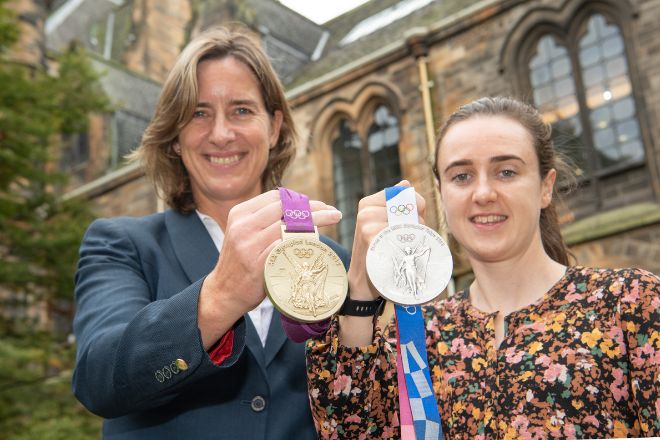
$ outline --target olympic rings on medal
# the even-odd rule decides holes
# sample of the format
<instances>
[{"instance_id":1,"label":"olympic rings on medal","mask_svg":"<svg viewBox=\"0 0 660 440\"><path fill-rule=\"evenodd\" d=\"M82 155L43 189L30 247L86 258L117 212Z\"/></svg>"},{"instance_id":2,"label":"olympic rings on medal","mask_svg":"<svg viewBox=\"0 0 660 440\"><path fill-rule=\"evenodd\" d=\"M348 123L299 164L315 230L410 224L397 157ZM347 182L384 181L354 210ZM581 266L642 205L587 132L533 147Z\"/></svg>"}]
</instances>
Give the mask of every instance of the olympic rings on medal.
<instances>
[{"instance_id":1,"label":"olympic rings on medal","mask_svg":"<svg viewBox=\"0 0 660 440\"><path fill-rule=\"evenodd\" d=\"M411 233L412 234L399 234L397 235L397 239L401 242L405 243L408 242L414 242L416 235Z\"/></svg>"},{"instance_id":2,"label":"olympic rings on medal","mask_svg":"<svg viewBox=\"0 0 660 440\"><path fill-rule=\"evenodd\" d=\"M389 210L393 214L398 216L403 215L408 215L413 211L414 207L412 203L407 203L409 204L401 204L397 206L390 206Z\"/></svg>"},{"instance_id":3,"label":"olympic rings on medal","mask_svg":"<svg viewBox=\"0 0 660 440\"><path fill-rule=\"evenodd\" d=\"M284 213L285 217L288 217L294 219L302 219L302 220L306 219L311 215L309 210L305 210L293 209L287 209Z\"/></svg>"},{"instance_id":4,"label":"olympic rings on medal","mask_svg":"<svg viewBox=\"0 0 660 440\"><path fill-rule=\"evenodd\" d=\"M310 258L312 257L314 253L312 248L294 248L293 251L294 255L299 258Z\"/></svg>"}]
</instances>

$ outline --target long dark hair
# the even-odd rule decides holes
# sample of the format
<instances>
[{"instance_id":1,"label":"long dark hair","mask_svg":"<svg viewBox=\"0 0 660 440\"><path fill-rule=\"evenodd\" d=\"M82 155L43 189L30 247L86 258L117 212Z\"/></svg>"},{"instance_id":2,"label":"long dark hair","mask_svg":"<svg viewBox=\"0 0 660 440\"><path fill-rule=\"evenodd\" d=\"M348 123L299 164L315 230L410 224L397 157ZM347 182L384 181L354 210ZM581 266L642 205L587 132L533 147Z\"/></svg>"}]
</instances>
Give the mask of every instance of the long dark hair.
<instances>
[{"instance_id":1,"label":"long dark hair","mask_svg":"<svg viewBox=\"0 0 660 440\"><path fill-rule=\"evenodd\" d=\"M437 164L439 148L444 137L450 128L457 123L478 116L505 116L521 124L529 133L532 139L538 160L540 176L544 178L551 169L555 169L559 175L570 176L570 169L563 157L555 151L552 139L552 129L550 125L544 122L538 111L532 106L514 99L506 97L483 97L462 106L448 118L440 130L436 144L436 152L435 163ZM557 183L560 179L555 180L552 200L548 207L542 209L540 215L540 228L542 243L547 254L554 260L565 265L569 265L572 254L568 249L561 234L555 202L557 195ZM437 165L434 165L434 173L440 182Z\"/></svg>"}]
</instances>

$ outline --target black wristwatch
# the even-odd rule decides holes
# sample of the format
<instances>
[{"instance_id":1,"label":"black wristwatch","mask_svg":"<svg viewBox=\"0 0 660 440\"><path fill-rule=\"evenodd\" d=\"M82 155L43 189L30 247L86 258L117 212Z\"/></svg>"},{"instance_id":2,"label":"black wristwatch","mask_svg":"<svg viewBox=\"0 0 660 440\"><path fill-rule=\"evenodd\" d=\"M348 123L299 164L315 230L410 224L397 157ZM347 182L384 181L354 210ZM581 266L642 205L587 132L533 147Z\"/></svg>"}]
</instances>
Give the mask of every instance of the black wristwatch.
<instances>
[{"instance_id":1,"label":"black wristwatch","mask_svg":"<svg viewBox=\"0 0 660 440\"><path fill-rule=\"evenodd\" d=\"M381 315L383 312L385 301L382 297L370 301L356 300L352 300L349 294L341 308L337 313L340 315L355 316L365 317L370 316Z\"/></svg>"}]
</instances>

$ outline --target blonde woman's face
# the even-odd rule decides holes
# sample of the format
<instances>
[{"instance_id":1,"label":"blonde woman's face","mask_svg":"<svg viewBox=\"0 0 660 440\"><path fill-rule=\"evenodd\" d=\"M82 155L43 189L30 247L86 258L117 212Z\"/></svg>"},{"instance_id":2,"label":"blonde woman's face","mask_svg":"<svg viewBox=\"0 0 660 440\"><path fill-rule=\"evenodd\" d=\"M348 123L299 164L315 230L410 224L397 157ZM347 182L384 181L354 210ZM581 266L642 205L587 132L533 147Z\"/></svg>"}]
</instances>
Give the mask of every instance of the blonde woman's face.
<instances>
[{"instance_id":1,"label":"blonde woman's face","mask_svg":"<svg viewBox=\"0 0 660 440\"><path fill-rule=\"evenodd\" d=\"M198 88L197 104L192 118L182 130L175 146L179 151L190 178L193 196L199 210L203 212L212 212L204 207L220 203L239 203L260 194L262 190L261 178L268 162L269 150L275 146L279 136L282 119L281 113L277 112L272 117L266 110L257 79L247 66L233 57L226 57L221 59L210 59L199 63L197 72Z\"/></svg>"},{"instance_id":2,"label":"blonde woman's face","mask_svg":"<svg viewBox=\"0 0 660 440\"><path fill-rule=\"evenodd\" d=\"M541 209L547 207L551 201L555 173L553 169L543 180L540 176L539 164L530 135L522 125L512 119L500 116L478 116L457 123L448 130L439 147L437 166L440 177L442 200L449 228L459 243L463 246L471 260L492 262L525 257L528 253L542 250L539 221Z\"/></svg>"}]
</instances>

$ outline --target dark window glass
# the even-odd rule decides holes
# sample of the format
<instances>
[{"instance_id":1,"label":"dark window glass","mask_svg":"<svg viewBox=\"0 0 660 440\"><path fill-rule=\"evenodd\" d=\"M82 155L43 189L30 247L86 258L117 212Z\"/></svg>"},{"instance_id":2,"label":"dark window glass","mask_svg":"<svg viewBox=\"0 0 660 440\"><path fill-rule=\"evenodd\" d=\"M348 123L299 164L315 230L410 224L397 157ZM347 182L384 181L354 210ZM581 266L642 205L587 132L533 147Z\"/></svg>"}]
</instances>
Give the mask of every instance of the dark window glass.
<instances>
[{"instance_id":1,"label":"dark window glass","mask_svg":"<svg viewBox=\"0 0 660 440\"><path fill-rule=\"evenodd\" d=\"M368 146L370 162L370 169L372 170L373 184L370 192L374 192L395 184L401 180L401 175L398 150L399 142L399 127L397 118L393 116L388 108L381 105L375 111L373 115L374 121L369 130L368 135Z\"/></svg>"},{"instance_id":2,"label":"dark window glass","mask_svg":"<svg viewBox=\"0 0 660 440\"><path fill-rule=\"evenodd\" d=\"M342 221L338 223L339 242L351 250L358 202L364 196L363 183L363 176L361 162L361 154L362 144L356 132L352 130L347 120L342 120L338 126L336 135L332 143L333 159L333 173L334 189L337 207L343 214Z\"/></svg>"}]
</instances>

